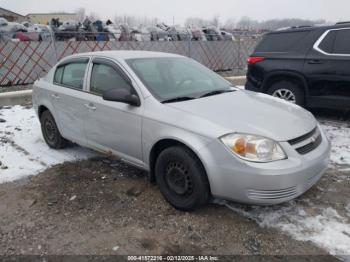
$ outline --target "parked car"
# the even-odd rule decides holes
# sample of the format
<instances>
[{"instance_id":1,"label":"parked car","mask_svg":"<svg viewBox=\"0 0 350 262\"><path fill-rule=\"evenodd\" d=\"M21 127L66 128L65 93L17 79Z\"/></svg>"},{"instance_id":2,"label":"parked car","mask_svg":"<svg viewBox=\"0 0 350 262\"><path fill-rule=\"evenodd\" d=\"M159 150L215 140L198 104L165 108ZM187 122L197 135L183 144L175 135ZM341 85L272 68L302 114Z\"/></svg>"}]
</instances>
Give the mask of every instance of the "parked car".
<instances>
[{"instance_id":1,"label":"parked car","mask_svg":"<svg viewBox=\"0 0 350 262\"><path fill-rule=\"evenodd\" d=\"M14 39L16 39L20 41L40 41L42 40L40 34L36 32L22 32L20 31L15 33Z\"/></svg>"},{"instance_id":2,"label":"parked car","mask_svg":"<svg viewBox=\"0 0 350 262\"><path fill-rule=\"evenodd\" d=\"M26 32L26 27L23 25L19 23L13 22L8 22L5 18L1 17L0 18L0 33L11 33L20 32L18 31Z\"/></svg>"},{"instance_id":3,"label":"parked car","mask_svg":"<svg viewBox=\"0 0 350 262\"><path fill-rule=\"evenodd\" d=\"M235 38L232 33L230 33L226 31L220 30L221 34L222 37L224 41L235 41Z\"/></svg>"},{"instance_id":4,"label":"parked car","mask_svg":"<svg viewBox=\"0 0 350 262\"><path fill-rule=\"evenodd\" d=\"M259 43L254 52L248 60L248 68L246 89L248 90L266 93L306 107L318 107L348 109L350 108L350 23L340 23L331 26L297 27L277 31L266 34L262 41Z\"/></svg>"},{"instance_id":5,"label":"parked car","mask_svg":"<svg viewBox=\"0 0 350 262\"><path fill-rule=\"evenodd\" d=\"M300 107L272 97L238 89L215 73L191 59L172 54L137 51L107 51L74 55L63 59L46 76L35 83L33 89L33 103L40 120L44 139L51 148L60 149L66 146L68 140L101 152L119 156L121 160L148 171L150 180L156 181L165 199L177 209L188 211L204 206L212 196L250 204L268 205L281 203L300 196L319 180L327 167L330 154L330 145L324 133L312 114Z\"/></svg>"},{"instance_id":6,"label":"parked car","mask_svg":"<svg viewBox=\"0 0 350 262\"><path fill-rule=\"evenodd\" d=\"M191 30L192 37L192 41L207 41L207 39L205 34L201 28L193 28L189 29Z\"/></svg>"},{"instance_id":7,"label":"parked car","mask_svg":"<svg viewBox=\"0 0 350 262\"><path fill-rule=\"evenodd\" d=\"M224 40L224 38L219 29L213 26L208 26L210 27L203 28L203 32L204 32L208 41L220 41Z\"/></svg>"}]
</instances>

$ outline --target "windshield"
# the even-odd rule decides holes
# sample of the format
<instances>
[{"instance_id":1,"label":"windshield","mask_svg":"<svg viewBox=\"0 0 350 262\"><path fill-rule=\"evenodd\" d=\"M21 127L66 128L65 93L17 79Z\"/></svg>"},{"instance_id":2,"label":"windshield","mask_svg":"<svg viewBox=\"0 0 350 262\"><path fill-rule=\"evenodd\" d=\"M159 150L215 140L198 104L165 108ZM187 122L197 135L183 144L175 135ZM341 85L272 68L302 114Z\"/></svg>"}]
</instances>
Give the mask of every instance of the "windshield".
<instances>
[{"instance_id":1,"label":"windshield","mask_svg":"<svg viewBox=\"0 0 350 262\"><path fill-rule=\"evenodd\" d=\"M188 58L176 58L151 58L131 59L127 60L128 65L130 66L143 83L158 100L163 101L181 98L191 98L195 99L201 97L206 94L217 91L230 91L233 89L231 84L215 73L198 63Z\"/></svg>"}]
</instances>

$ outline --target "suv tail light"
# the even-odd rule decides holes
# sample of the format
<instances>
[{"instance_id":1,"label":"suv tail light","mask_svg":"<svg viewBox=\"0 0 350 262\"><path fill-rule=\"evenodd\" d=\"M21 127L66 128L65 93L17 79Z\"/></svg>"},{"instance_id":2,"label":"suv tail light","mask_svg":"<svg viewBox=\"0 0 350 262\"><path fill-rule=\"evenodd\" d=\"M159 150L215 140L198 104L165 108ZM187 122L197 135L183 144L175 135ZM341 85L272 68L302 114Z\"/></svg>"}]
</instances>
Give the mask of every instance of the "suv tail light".
<instances>
[{"instance_id":1,"label":"suv tail light","mask_svg":"<svg viewBox=\"0 0 350 262\"><path fill-rule=\"evenodd\" d=\"M248 65L254 65L265 60L265 58L263 57L249 57L247 61Z\"/></svg>"}]
</instances>

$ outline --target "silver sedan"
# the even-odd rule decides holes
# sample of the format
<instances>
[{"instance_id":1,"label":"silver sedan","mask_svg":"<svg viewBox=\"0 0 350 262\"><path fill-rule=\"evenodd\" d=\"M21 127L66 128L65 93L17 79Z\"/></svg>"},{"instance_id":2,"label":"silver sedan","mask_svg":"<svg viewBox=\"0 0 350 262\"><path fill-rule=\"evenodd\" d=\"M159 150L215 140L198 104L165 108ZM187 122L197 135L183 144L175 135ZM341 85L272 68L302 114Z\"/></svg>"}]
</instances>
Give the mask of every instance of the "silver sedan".
<instances>
[{"instance_id":1,"label":"silver sedan","mask_svg":"<svg viewBox=\"0 0 350 262\"><path fill-rule=\"evenodd\" d=\"M188 58L172 54L136 51L109 51L74 55L61 60L44 78L37 81L33 89L33 102L42 126L43 137L49 146L55 149L65 148L68 141L119 157L123 161L148 171L149 179L156 182L166 200L177 209L188 211L203 207L212 196L249 204L268 205L281 203L300 196L319 180L328 166L330 151L329 141L311 113L293 104L265 95L237 89L224 79L200 64Z\"/></svg>"}]
</instances>

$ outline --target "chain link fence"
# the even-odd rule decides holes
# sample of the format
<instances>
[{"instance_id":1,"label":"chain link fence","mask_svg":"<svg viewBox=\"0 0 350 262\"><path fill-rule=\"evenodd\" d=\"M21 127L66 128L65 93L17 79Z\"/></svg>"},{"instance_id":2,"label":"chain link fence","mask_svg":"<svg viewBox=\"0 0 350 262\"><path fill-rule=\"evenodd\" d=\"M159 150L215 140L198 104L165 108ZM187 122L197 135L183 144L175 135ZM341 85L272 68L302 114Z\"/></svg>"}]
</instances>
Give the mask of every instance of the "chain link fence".
<instances>
[{"instance_id":1,"label":"chain link fence","mask_svg":"<svg viewBox=\"0 0 350 262\"><path fill-rule=\"evenodd\" d=\"M32 84L36 79L43 76L61 59L72 54L78 53L111 50L138 50L162 52L173 53L189 57L196 60L214 71L226 76L241 75L245 73L246 69L246 59L253 51L259 39L245 37L235 38L234 40L224 39L217 41L196 41L190 37L181 41L169 39L153 41L149 39L145 40L141 37L132 40L122 41L118 40L110 34L99 34L98 36L89 34L83 34L75 35L66 31L65 35L62 33L58 36L52 33L48 35L37 35L33 34L19 35L14 39L5 34L0 34L0 87L8 86Z\"/></svg>"}]
</instances>

